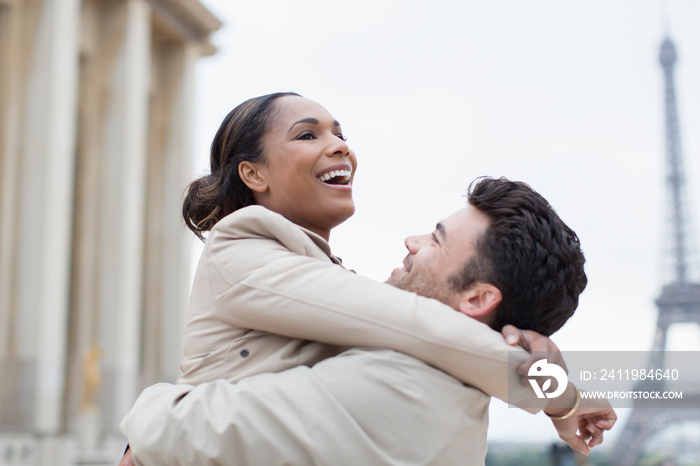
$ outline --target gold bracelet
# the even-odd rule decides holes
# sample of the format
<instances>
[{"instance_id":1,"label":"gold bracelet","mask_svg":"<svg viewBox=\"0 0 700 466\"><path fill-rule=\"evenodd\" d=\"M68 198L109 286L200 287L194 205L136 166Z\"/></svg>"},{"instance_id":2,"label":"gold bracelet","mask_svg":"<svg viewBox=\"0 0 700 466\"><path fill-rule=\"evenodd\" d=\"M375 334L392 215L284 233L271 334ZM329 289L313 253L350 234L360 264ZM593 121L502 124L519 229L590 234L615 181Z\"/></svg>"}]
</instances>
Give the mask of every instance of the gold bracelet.
<instances>
[{"instance_id":1,"label":"gold bracelet","mask_svg":"<svg viewBox=\"0 0 700 466\"><path fill-rule=\"evenodd\" d=\"M579 407L581 402L581 395L578 389L572 384L575 390L576 398L574 406L567 412L562 415L558 416L547 414L553 421L558 421L567 419L573 416Z\"/></svg>"}]
</instances>

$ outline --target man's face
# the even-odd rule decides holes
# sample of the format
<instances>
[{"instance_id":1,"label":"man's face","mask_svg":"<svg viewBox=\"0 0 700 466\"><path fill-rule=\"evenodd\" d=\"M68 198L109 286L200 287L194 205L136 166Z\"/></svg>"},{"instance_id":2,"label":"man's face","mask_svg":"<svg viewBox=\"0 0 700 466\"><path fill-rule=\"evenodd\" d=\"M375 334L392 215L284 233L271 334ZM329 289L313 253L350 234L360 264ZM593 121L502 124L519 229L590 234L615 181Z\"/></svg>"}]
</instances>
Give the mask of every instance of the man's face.
<instances>
[{"instance_id":1,"label":"man's face","mask_svg":"<svg viewBox=\"0 0 700 466\"><path fill-rule=\"evenodd\" d=\"M409 252L403 262L403 267L394 269L387 283L402 289L414 292L422 296L436 299L458 310L460 295L449 283L449 278L460 272L476 253L476 241L489 227L489 218L477 209L468 205L437 224L433 233L405 238L405 245Z\"/></svg>"}]
</instances>

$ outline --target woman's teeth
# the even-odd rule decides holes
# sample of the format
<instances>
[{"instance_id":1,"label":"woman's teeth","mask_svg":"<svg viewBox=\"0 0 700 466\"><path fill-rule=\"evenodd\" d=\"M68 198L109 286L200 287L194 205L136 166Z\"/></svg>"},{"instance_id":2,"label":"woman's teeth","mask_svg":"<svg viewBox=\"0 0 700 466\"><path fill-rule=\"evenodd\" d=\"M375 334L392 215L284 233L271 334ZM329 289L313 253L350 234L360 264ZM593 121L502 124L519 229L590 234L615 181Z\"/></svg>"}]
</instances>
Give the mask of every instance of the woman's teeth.
<instances>
[{"instance_id":1,"label":"woman's teeth","mask_svg":"<svg viewBox=\"0 0 700 466\"><path fill-rule=\"evenodd\" d=\"M319 180L323 182L327 182L333 179L337 184L341 184L345 183L349 181L351 176L351 170L335 170L318 177ZM337 180L334 178L341 178Z\"/></svg>"}]
</instances>

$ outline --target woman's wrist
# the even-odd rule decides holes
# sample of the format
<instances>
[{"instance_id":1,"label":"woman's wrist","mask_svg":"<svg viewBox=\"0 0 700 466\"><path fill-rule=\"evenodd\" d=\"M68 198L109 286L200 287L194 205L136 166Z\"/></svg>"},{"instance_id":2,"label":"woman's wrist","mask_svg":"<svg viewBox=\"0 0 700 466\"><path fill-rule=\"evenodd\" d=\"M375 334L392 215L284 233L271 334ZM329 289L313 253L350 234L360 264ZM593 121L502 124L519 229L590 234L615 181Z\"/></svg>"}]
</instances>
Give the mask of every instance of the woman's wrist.
<instances>
[{"instance_id":1,"label":"woman's wrist","mask_svg":"<svg viewBox=\"0 0 700 466\"><path fill-rule=\"evenodd\" d=\"M566 390L561 396L549 400L543 411L551 418L554 420L563 420L573 415L580 405L581 399L580 393L572 383L568 383Z\"/></svg>"}]
</instances>

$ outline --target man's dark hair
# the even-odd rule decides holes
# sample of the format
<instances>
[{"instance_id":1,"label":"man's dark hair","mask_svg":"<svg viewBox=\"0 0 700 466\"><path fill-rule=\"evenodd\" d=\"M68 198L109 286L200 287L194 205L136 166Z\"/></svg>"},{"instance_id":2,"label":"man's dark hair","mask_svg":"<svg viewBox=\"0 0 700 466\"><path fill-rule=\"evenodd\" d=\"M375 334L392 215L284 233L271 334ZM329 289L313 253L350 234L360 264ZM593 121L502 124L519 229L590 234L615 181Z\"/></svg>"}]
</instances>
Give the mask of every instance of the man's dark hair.
<instances>
[{"instance_id":1,"label":"man's dark hair","mask_svg":"<svg viewBox=\"0 0 700 466\"><path fill-rule=\"evenodd\" d=\"M584 258L577 235L563 222L545 199L525 183L511 181L505 178L498 179L482 177L471 183L467 195L468 203L490 218L490 226L477 241L475 257L466 265L462 271L451 278L451 284L458 290L467 289L476 282L492 283L501 291L503 299L496 309L492 328L499 331L505 324L511 324L521 329L529 329L548 336L560 328L574 312L578 304L578 298L588 282L584 270Z\"/></svg>"}]
</instances>

